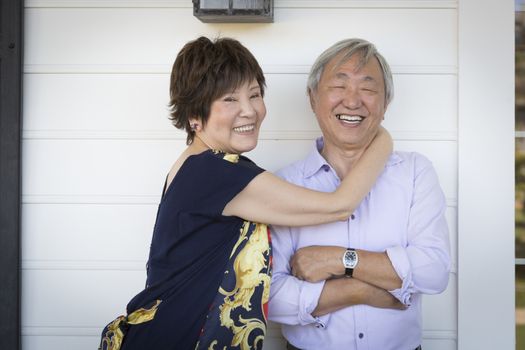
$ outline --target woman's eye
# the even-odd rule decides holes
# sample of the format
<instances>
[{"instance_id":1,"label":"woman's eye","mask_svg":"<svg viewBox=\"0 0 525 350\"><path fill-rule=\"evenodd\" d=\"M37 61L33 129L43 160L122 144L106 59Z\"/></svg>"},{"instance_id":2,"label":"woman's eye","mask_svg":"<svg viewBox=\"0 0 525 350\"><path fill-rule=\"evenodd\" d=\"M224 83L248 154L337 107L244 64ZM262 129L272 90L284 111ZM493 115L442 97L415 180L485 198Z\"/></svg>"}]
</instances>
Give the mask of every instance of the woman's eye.
<instances>
[{"instance_id":1,"label":"woman's eye","mask_svg":"<svg viewBox=\"0 0 525 350\"><path fill-rule=\"evenodd\" d=\"M254 93L256 94L253 94L252 93L251 98L257 98L261 97L261 94L259 93Z\"/></svg>"},{"instance_id":2,"label":"woman's eye","mask_svg":"<svg viewBox=\"0 0 525 350\"><path fill-rule=\"evenodd\" d=\"M232 102L236 101L234 97L230 96L228 96L224 98L223 101L228 102Z\"/></svg>"}]
</instances>

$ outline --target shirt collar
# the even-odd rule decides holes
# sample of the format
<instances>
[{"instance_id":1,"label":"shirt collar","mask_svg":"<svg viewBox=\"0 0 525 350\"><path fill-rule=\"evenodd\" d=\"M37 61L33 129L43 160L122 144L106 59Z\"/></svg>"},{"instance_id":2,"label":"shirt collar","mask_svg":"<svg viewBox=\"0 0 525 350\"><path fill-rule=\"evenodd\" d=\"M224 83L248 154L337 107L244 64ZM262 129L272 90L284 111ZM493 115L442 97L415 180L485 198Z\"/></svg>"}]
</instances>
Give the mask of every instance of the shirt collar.
<instances>
[{"instance_id":1,"label":"shirt collar","mask_svg":"<svg viewBox=\"0 0 525 350\"><path fill-rule=\"evenodd\" d=\"M314 175L319 171L331 166L320 153L324 145L323 137L320 137L315 140L314 147L305 160L304 177L308 178ZM403 162L403 158L402 158L394 151L390 156L386 164L386 168Z\"/></svg>"}]
</instances>

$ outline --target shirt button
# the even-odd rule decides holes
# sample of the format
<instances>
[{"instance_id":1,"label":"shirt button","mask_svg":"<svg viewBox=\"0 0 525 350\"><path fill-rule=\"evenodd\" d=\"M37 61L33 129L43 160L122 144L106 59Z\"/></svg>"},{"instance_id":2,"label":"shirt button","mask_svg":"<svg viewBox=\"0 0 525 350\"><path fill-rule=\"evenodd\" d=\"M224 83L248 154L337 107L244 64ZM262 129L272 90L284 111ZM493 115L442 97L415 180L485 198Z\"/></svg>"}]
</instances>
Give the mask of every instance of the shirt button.
<instances>
[{"instance_id":1,"label":"shirt button","mask_svg":"<svg viewBox=\"0 0 525 350\"><path fill-rule=\"evenodd\" d=\"M327 172L331 169L330 168L329 166L325 164L324 166L323 164L323 169L326 173Z\"/></svg>"},{"instance_id":2,"label":"shirt button","mask_svg":"<svg viewBox=\"0 0 525 350\"><path fill-rule=\"evenodd\" d=\"M355 215L353 214L351 214L351 220L354 220L355 219Z\"/></svg>"},{"instance_id":3,"label":"shirt button","mask_svg":"<svg viewBox=\"0 0 525 350\"><path fill-rule=\"evenodd\" d=\"M361 340L364 336L364 334L363 333L359 333L359 335L358 335Z\"/></svg>"}]
</instances>

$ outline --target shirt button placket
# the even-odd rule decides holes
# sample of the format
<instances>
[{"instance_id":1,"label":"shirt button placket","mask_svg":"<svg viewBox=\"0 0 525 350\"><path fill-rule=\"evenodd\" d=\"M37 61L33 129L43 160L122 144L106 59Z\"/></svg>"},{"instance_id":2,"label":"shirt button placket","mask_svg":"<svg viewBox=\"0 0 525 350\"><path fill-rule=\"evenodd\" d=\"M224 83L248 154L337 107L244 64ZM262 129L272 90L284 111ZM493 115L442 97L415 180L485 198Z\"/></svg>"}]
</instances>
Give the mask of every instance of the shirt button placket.
<instances>
[{"instance_id":1,"label":"shirt button placket","mask_svg":"<svg viewBox=\"0 0 525 350\"><path fill-rule=\"evenodd\" d=\"M368 348L368 342L366 341L364 332L357 331L357 348L359 350L363 350Z\"/></svg>"}]
</instances>

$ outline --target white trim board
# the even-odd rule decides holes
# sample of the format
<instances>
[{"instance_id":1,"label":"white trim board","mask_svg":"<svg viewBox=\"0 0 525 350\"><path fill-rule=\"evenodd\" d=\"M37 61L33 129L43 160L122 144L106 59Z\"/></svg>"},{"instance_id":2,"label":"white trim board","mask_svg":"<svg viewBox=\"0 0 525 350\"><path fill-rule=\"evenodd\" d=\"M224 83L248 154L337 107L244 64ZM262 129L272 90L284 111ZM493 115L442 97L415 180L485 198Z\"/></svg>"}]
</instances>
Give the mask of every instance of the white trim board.
<instances>
[{"instance_id":1,"label":"white trim board","mask_svg":"<svg viewBox=\"0 0 525 350\"><path fill-rule=\"evenodd\" d=\"M136 64L134 65L124 64L30 64L24 64L24 74L164 74L169 75L171 71L171 65L153 64ZM391 65L392 74L417 74L440 75L457 75L457 67L445 65L441 66L429 65ZM279 65L263 65L262 68L265 74L308 74L311 67L310 65L290 65L283 64Z\"/></svg>"},{"instance_id":2,"label":"white trim board","mask_svg":"<svg viewBox=\"0 0 525 350\"><path fill-rule=\"evenodd\" d=\"M514 102L514 0L461 0L458 9L458 60L458 247L458 349L515 349L514 264ZM499 117L497 124L491 121L496 113ZM496 314L498 322L491 322ZM492 43L488 51L487 43Z\"/></svg>"},{"instance_id":3,"label":"white trim board","mask_svg":"<svg viewBox=\"0 0 525 350\"><path fill-rule=\"evenodd\" d=\"M43 130L24 130L21 137L25 140L97 140L101 139L108 140L186 140L186 134L176 131L146 130ZM457 132L453 131L402 131L390 130L393 139L399 141L457 141ZM310 131L298 131L269 130L267 131L261 131L259 140L314 140L320 136L320 131L316 130Z\"/></svg>"},{"instance_id":4,"label":"white trim board","mask_svg":"<svg viewBox=\"0 0 525 350\"><path fill-rule=\"evenodd\" d=\"M72 327L62 326L52 327L30 326L22 326L22 336L61 336L65 335L70 336L100 336L101 328L99 327ZM449 339L453 340L457 339L457 335L455 331L443 330L423 330L423 339ZM279 328L281 327L274 326L270 328Z\"/></svg>"},{"instance_id":5,"label":"white trim board","mask_svg":"<svg viewBox=\"0 0 525 350\"><path fill-rule=\"evenodd\" d=\"M457 8L458 1L451 0L389 0L303 0L274 0L274 8L437 8L452 9ZM25 8L193 8L191 0L153 0L151 1L139 0L47 0L25 0Z\"/></svg>"},{"instance_id":6,"label":"white trim board","mask_svg":"<svg viewBox=\"0 0 525 350\"><path fill-rule=\"evenodd\" d=\"M50 204L68 204L73 205L78 204L82 205L86 204L99 205L158 205L160 199L160 195L92 195L88 194L62 195L42 195L24 194L22 197L22 204L41 204L45 205ZM446 198L446 203L447 207L456 208L458 204L457 198Z\"/></svg>"}]
</instances>

